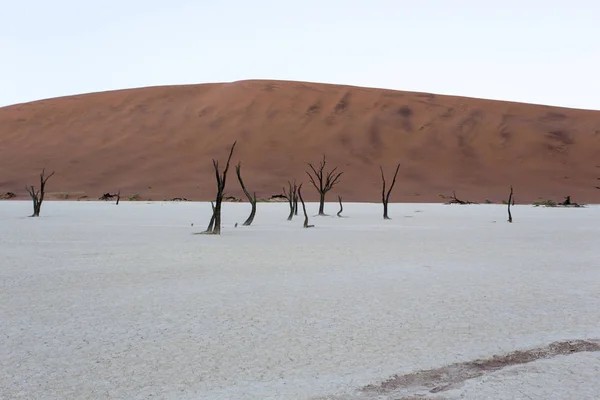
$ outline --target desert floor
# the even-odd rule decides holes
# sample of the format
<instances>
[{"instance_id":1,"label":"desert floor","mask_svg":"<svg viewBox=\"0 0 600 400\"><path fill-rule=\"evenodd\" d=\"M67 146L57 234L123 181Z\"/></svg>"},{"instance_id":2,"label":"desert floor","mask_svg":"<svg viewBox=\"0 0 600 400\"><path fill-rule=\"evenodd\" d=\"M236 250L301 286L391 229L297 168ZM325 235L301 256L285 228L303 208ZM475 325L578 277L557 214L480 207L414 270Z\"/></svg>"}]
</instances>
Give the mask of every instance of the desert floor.
<instances>
[{"instance_id":1,"label":"desert floor","mask_svg":"<svg viewBox=\"0 0 600 400\"><path fill-rule=\"evenodd\" d=\"M411 399L597 399L600 387L600 262L598 249L600 206L572 209L513 207L514 224L507 223L505 205L390 204L390 222L381 218L381 204L347 203L343 217L311 217L312 229L303 229L301 216L287 222L287 204L260 203L253 226L241 227L249 211L248 204L224 203L222 236L194 235L206 228L210 214L209 203L137 202L44 202L41 218L29 218L31 202L0 202L0 399ZM327 204L326 211L336 215L336 204ZM309 213L316 214L317 204L309 203Z\"/></svg>"}]
</instances>

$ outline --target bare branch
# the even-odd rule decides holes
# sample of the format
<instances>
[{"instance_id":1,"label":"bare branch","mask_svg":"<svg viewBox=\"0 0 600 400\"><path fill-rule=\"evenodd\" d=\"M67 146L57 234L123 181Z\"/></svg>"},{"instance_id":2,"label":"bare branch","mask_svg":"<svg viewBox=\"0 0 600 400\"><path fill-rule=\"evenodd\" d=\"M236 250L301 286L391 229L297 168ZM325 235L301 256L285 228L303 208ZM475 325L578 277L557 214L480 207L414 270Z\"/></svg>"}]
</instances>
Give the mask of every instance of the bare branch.
<instances>
[{"instance_id":1,"label":"bare branch","mask_svg":"<svg viewBox=\"0 0 600 400\"><path fill-rule=\"evenodd\" d=\"M316 184L315 180L311 174L308 171L306 172L310 180L310 181L316 189L320 192L323 189ZM309 166L313 171L315 175L320 182L322 182L322 178L318 177L320 176L318 173L310 163L309 162Z\"/></svg>"},{"instance_id":2,"label":"bare branch","mask_svg":"<svg viewBox=\"0 0 600 400\"><path fill-rule=\"evenodd\" d=\"M41 174L41 180L45 185L49 178L51 178L55 173L55 171L54 171L49 175L44 178L45 168L44 168Z\"/></svg>"},{"instance_id":3,"label":"bare branch","mask_svg":"<svg viewBox=\"0 0 600 400\"><path fill-rule=\"evenodd\" d=\"M398 164L395 171L392 182L388 191L386 198L386 202L389 202L389 198L392 190L395 184L399 170L400 166L400 164Z\"/></svg>"},{"instance_id":4,"label":"bare branch","mask_svg":"<svg viewBox=\"0 0 600 400\"><path fill-rule=\"evenodd\" d=\"M35 190L34 186L29 186L31 187L26 187L26 189L28 193L32 198L36 198L37 196L37 194Z\"/></svg>"},{"instance_id":5,"label":"bare branch","mask_svg":"<svg viewBox=\"0 0 600 400\"><path fill-rule=\"evenodd\" d=\"M223 172L222 182L223 188L225 187L226 179L230 164L230 161L232 157L237 141L234 141L234 142L231 148L227 161L226 166Z\"/></svg>"},{"instance_id":6,"label":"bare branch","mask_svg":"<svg viewBox=\"0 0 600 400\"><path fill-rule=\"evenodd\" d=\"M325 192L327 192L331 190L338 182L343 172L342 172L335 174L335 172L337 169L337 167L327 174L327 175L325 187Z\"/></svg>"}]
</instances>

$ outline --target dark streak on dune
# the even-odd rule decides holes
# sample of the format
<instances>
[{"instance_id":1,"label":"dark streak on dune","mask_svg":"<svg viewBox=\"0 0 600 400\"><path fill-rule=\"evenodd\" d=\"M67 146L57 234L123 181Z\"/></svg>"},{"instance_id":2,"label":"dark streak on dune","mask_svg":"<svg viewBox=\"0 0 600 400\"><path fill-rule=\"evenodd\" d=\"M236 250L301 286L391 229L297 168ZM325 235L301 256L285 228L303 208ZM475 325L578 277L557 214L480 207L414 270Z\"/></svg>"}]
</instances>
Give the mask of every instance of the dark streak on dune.
<instances>
[{"instance_id":1,"label":"dark streak on dune","mask_svg":"<svg viewBox=\"0 0 600 400\"><path fill-rule=\"evenodd\" d=\"M346 111L349 108L350 104L351 94L352 93L348 92L344 94L344 95L335 106L335 112L338 113L342 113Z\"/></svg>"},{"instance_id":2,"label":"dark streak on dune","mask_svg":"<svg viewBox=\"0 0 600 400\"><path fill-rule=\"evenodd\" d=\"M398 109L397 113L401 116L406 118L410 118L413 114L411 109L407 106L402 106Z\"/></svg>"},{"instance_id":3,"label":"dark streak on dune","mask_svg":"<svg viewBox=\"0 0 600 400\"><path fill-rule=\"evenodd\" d=\"M313 115L319 113L319 112L321 109L321 103L319 102L317 102L309 106L306 112L307 115Z\"/></svg>"},{"instance_id":4,"label":"dark streak on dune","mask_svg":"<svg viewBox=\"0 0 600 400\"><path fill-rule=\"evenodd\" d=\"M306 162L316 162L325 152L330 163L346 171L336 190L348 201L379 201L379 164L386 168L399 162L412 173L400 176L393 201L439 201L439 194L454 190L475 201L484 199L503 200L511 183L519 193L519 201L526 202L536 201L539 197L561 199L568 194L580 202L599 202L600 192L595 188L600 154L600 112L388 90L287 81L242 81L233 83L155 87L87 94L46 100L0 108L0 192L14 192L21 196L42 167L57 171L52 183L51 192L83 193L92 198L120 188L124 195L138 193L144 198L185 197L189 199L208 200L214 196L214 180L210 159L223 156L233 141L238 140L234 162L243 161L246 179L260 197L271 196L289 179L304 179ZM242 197L242 191L233 183L226 189L230 195ZM307 200L316 200L314 191L306 191Z\"/></svg>"},{"instance_id":5,"label":"dark streak on dune","mask_svg":"<svg viewBox=\"0 0 600 400\"><path fill-rule=\"evenodd\" d=\"M571 145L575 142L571 135L568 131L560 130L555 130L557 131L552 131L548 133L547 137L552 140L559 142L560 144L567 145Z\"/></svg>"}]
</instances>

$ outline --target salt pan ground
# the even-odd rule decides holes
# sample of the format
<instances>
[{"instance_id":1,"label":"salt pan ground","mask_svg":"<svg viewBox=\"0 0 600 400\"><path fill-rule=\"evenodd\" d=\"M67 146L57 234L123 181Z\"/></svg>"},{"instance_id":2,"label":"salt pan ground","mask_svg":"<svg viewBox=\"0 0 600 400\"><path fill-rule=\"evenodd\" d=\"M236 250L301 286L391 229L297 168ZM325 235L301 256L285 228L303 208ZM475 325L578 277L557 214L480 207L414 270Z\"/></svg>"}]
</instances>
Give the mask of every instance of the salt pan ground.
<instances>
[{"instance_id":1,"label":"salt pan ground","mask_svg":"<svg viewBox=\"0 0 600 400\"><path fill-rule=\"evenodd\" d=\"M41 218L29 218L31 203L11 200L0 204L0 399L411 399L598 399L600 387L600 207L557 209L517 206L513 208L514 224L507 223L505 205L390 204L391 222L381 219L381 204L345 204L346 218L312 217L315 228L303 229L301 217L287 222L287 205L260 203L254 225L242 227L250 205L225 203L221 237L198 235L209 224L209 203L123 202L119 205L97 202L45 202ZM336 214L336 204L327 204L326 211ZM310 203L309 212L316 213L317 205Z\"/></svg>"}]
</instances>

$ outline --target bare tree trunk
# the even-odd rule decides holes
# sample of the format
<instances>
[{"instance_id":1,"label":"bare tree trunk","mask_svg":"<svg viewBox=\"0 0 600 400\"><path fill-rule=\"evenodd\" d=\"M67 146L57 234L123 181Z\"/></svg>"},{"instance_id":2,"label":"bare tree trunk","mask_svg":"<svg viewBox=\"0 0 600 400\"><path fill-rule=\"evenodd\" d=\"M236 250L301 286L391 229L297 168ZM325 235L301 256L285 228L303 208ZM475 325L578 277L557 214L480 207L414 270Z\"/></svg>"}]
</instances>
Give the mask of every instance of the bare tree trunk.
<instances>
[{"instance_id":1,"label":"bare tree trunk","mask_svg":"<svg viewBox=\"0 0 600 400\"><path fill-rule=\"evenodd\" d=\"M294 214L294 210L293 199L291 200L289 200L290 206L290 212L288 216L287 220L290 221L293 219Z\"/></svg>"},{"instance_id":2,"label":"bare tree trunk","mask_svg":"<svg viewBox=\"0 0 600 400\"><path fill-rule=\"evenodd\" d=\"M35 186L26 187L26 189L32 199L34 212L30 217L39 217L41 209L42 204L45 196L45 187L47 182L49 178L55 174L54 170L49 176L45 176L45 167L40 174L40 188L37 192L34 187Z\"/></svg>"},{"instance_id":3,"label":"bare tree trunk","mask_svg":"<svg viewBox=\"0 0 600 400\"><path fill-rule=\"evenodd\" d=\"M308 171L306 172L312 184L316 189L320 195L319 212L319 216L325 216L324 210L325 196L338 182L343 172L336 173L337 167L328 172L325 173L326 159L325 154L317 170L311 163L307 163L313 173Z\"/></svg>"},{"instance_id":4,"label":"bare tree trunk","mask_svg":"<svg viewBox=\"0 0 600 400\"><path fill-rule=\"evenodd\" d=\"M224 196L224 192L226 185L226 180L231 158L233 154L236 142L234 142L230 150L230 151L225 168L221 174L219 170L219 164L217 160L213 159L213 164L217 186L217 192L213 215L214 219L214 223L211 230L208 230L204 233L211 234L220 235L221 231L221 215L222 203Z\"/></svg>"},{"instance_id":5,"label":"bare tree trunk","mask_svg":"<svg viewBox=\"0 0 600 400\"><path fill-rule=\"evenodd\" d=\"M284 196L287 200L290 208L290 212L287 219L288 221L292 220L294 215L297 215L297 191L298 189L295 182L288 181L288 188L287 192L284 186L283 190Z\"/></svg>"},{"instance_id":6,"label":"bare tree trunk","mask_svg":"<svg viewBox=\"0 0 600 400\"><path fill-rule=\"evenodd\" d=\"M310 228L315 226L313 225L309 225L308 222L308 216L306 210L305 204L302 197L301 192L301 190L302 184L300 184L297 190L298 196L301 202L305 218L304 223L304 228Z\"/></svg>"},{"instance_id":7,"label":"bare tree trunk","mask_svg":"<svg viewBox=\"0 0 600 400\"><path fill-rule=\"evenodd\" d=\"M513 188L511 184L509 198L507 203L508 205L508 222L511 223L513 222L511 211L511 203L514 202L513 195Z\"/></svg>"},{"instance_id":8,"label":"bare tree trunk","mask_svg":"<svg viewBox=\"0 0 600 400\"><path fill-rule=\"evenodd\" d=\"M253 191L253 196L251 202L252 206L250 215L247 219L243 224L245 226L250 226L255 218L257 207L256 193L254 192Z\"/></svg>"},{"instance_id":9,"label":"bare tree trunk","mask_svg":"<svg viewBox=\"0 0 600 400\"><path fill-rule=\"evenodd\" d=\"M26 187L26 189L32 199L33 205L33 213L30 217L37 217L39 216L39 212L38 201L39 192L36 192L34 186L29 186L31 187Z\"/></svg>"},{"instance_id":10,"label":"bare tree trunk","mask_svg":"<svg viewBox=\"0 0 600 400\"><path fill-rule=\"evenodd\" d=\"M297 192L294 197L294 215L297 216L298 214L298 199Z\"/></svg>"},{"instance_id":11,"label":"bare tree trunk","mask_svg":"<svg viewBox=\"0 0 600 400\"><path fill-rule=\"evenodd\" d=\"M255 191L252 197L249 192L248 192L243 182L241 175L241 163L237 163L236 170L237 177L243 191L246 196L251 204L251 211L250 215L247 219L243 224L245 226L250 226L252 223L256 213L256 195Z\"/></svg>"},{"instance_id":12,"label":"bare tree trunk","mask_svg":"<svg viewBox=\"0 0 600 400\"><path fill-rule=\"evenodd\" d=\"M323 216L327 215L324 213L324 211L325 195L322 193L320 193L319 208L318 216Z\"/></svg>"},{"instance_id":13,"label":"bare tree trunk","mask_svg":"<svg viewBox=\"0 0 600 400\"><path fill-rule=\"evenodd\" d=\"M380 165L381 176L382 182L382 194L383 212L383 216L384 220L389 220L388 211L388 207L390 195L393 188L395 184L397 176L400 166L400 164L398 164L395 171L392 182L386 195L386 183L383 169Z\"/></svg>"},{"instance_id":14,"label":"bare tree trunk","mask_svg":"<svg viewBox=\"0 0 600 400\"><path fill-rule=\"evenodd\" d=\"M120 189L117 194L116 206L117 204L118 206L120 199Z\"/></svg>"},{"instance_id":15,"label":"bare tree trunk","mask_svg":"<svg viewBox=\"0 0 600 400\"><path fill-rule=\"evenodd\" d=\"M342 198L339 194L338 196L338 199L340 207L340 209L338 213L337 214L338 217L342 217L341 214L343 211Z\"/></svg>"},{"instance_id":16,"label":"bare tree trunk","mask_svg":"<svg viewBox=\"0 0 600 400\"><path fill-rule=\"evenodd\" d=\"M213 202L211 200L212 214L209 224L205 233L212 233L213 229L214 229L215 217L215 206Z\"/></svg>"}]
</instances>

